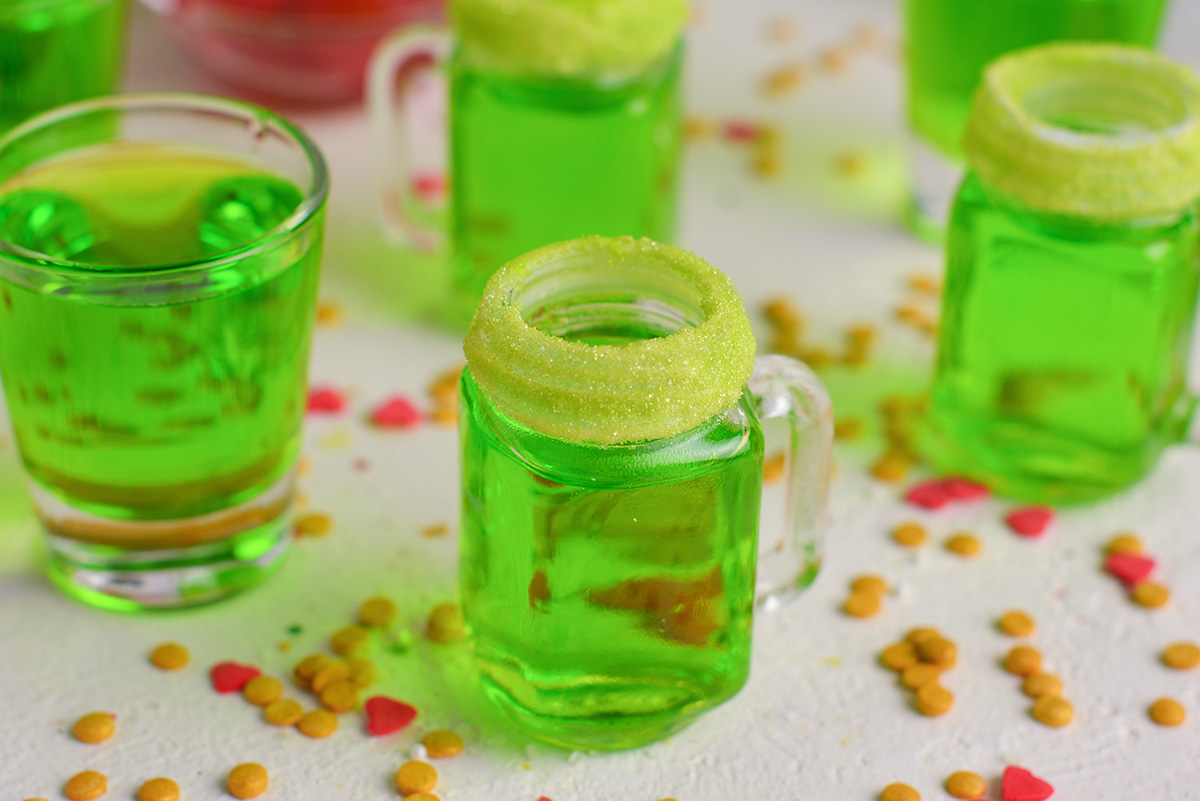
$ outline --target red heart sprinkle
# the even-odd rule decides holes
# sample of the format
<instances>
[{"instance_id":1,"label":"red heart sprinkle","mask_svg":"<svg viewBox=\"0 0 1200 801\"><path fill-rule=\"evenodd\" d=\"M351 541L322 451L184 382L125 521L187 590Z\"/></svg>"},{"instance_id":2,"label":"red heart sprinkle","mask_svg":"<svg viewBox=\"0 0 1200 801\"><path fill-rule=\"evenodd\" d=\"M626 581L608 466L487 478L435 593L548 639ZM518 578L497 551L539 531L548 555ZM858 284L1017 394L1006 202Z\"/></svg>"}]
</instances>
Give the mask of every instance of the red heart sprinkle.
<instances>
[{"instance_id":1,"label":"red heart sprinkle","mask_svg":"<svg viewBox=\"0 0 1200 801\"><path fill-rule=\"evenodd\" d=\"M545 796L541 796L536 800L539 801L551 801L551 799Z\"/></svg>"},{"instance_id":2,"label":"red heart sprinkle","mask_svg":"<svg viewBox=\"0 0 1200 801\"><path fill-rule=\"evenodd\" d=\"M749 141L757 138L760 132L759 127L751 122L736 120L728 122L725 126L724 133L726 139L730 141Z\"/></svg>"},{"instance_id":3,"label":"red heart sprinkle","mask_svg":"<svg viewBox=\"0 0 1200 801\"><path fill-rule=\"evenodd\" d=\"M1012 531L1023 537L1032 538L1042 536L1054 518L1054 511L1046 507L1027 507L1014 510L1005 516L1005 521Z\"/></svg>"},{"instance_id":4,"label":"red heart sprinkle","mask_svg":"<svg viewBox=\"0 0 1200 801\"><path fill-rule=\"evenodd\" d=\"M411 723L417 716L417 710L412 706L386 696L374 696L366 701L364 707L367 717L367 732L375 737L390 734L402 729Z\"/></svg>"},{"instance_id":5,"label":"red heart sprinkle","mask_svg":"<svg viewBox=\"0 0 1200 801\"><path fill-rule=\"evenodd\" d=\"M256 667L230 661L217 664L210 669L210 676L213 687L219 693L224 694L241 691L247 683L261 674L261 670Z\"/></svg>"},{"instance_id":6,"label":"red heart sprinkle","mask_svg":"<svg viewBox=\"0 0 1200 801\"><path fill-rule=\"evenodd\" d=\"M954 501L971 501L984 498L989 495L989 491L984 485L959 477L952 477L942 480L942 486L946 493Z\"/></svg>"},{"instance_id":7,"label":"red heart sprinkle","mask_svg":"<svg viewBox=\"0 0 1200 801\"><path fill-rule=\"evenodd\" d=\"M1029 771L1019 767L1009 766L1004 769L1002 781L1002 801L1043 801L1053 795L1054 789L1050 784L1035 776Z\"/></svg>"},{"instance_id":8,"label":"red heart sprinkle","mask_svg":"<svg viewBox=\"0 0 1200 801\"><path fill-rule=\"evenodd\" d=\"M324 387L311 389L307 402L307 408L308 412L327 413L337 413L343 411L347 400L342 393L334 388Z\"/></svg>"},{"instance_id":9,"label":"red heart sprinkle","mask_svg":"<svg viewBox=\"0 0 1200 801\"><path fill-rule=\"evenodd\" d=\"M911 487L905 495L905 500L914 505L927 509L934 510L942 508L950 502L951 498L942 481L930 481L920 483Z\"/></svg>"},{"instance_id":10,"label":"red heart sprinkle","mask_svg":"<svg viewBox=\"0 0 1200 801\"><path fill-rule=\"evenodd\" d=\"M385 401L372 412L371 421L374 425L383 428L398 428L405 429L414 427L421 422L421 412L405 397L396 396Z\"/></svg>"},{"instance_id":11,"label":"red heart sprinkle","mask_svg":"<svg viewBox=\"0 0 1200 801\"><path fill-rule=\"evenodd\" d=\"M1155 568L1155 559L1148 557L1134 554L1120 553L1112 553L1107 556L1105 562L1105 569L1113 576L1127 585L1132 585L1147 579Z\"/></svg>"},{"instance_id":12,"label":"red heart sprinkle","mask_svg":"<svg viewBox=\"0 0 1200 801\"><path fill-rule=\"evenodd\" d=\"M426 172L415 175L411 182L412 191L419 197L426 200L434 200L443 196L446 192L447 182L444 174L437 172Z\"/></svg>"}]
</instances>

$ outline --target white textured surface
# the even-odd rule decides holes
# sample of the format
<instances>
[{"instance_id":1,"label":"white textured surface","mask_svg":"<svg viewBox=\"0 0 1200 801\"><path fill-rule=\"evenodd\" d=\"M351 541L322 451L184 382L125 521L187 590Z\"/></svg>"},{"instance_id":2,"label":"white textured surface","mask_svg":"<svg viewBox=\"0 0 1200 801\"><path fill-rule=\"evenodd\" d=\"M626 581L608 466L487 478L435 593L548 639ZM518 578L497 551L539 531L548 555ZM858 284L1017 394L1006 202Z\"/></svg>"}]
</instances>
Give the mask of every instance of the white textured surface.
<instances>
[{"instance_id":1,"label":"white textured surface","mask_svg":"<svg viewBox=\"0 0 1200 801\"><path fill-rule=\"evenodd\" d=\"M311 379L352 389L353 413L310 424L307 437L314 470L304 483L311 508L330 511L338 527L327 539L301 541L281 574L257 591L210 609L129 618L93 611L60 597L36 572L35 531L10 443L0 449L0 798L58 797L65 778L87 767L108 773L111 799L130 799L146 777L172 776L190 799L221 799L223 775L238 761L259 760L272 770L272 799L383 799L395 796L390 777L428 727L455 726L469 737L466 755L438 764L445 801L616 799L868 801L887 783L902 779L936 800L948 773L967 768L995 778L1006 763L1022 764L1057 785L1056 799L1098 801L1200 798L1200 674L1173 674L1156 663L1157 651L1174 638L1200 639L1200 450L1175 448L1148 481L1114 501L1064 514L1043 542L1023 542L1002 529L1002 505L991 501L926 518L937 539L961 528L978 532L988 548L982 559L967 563L932 547L915 558L889 543L885 530L910 513L861 470L873 446L841 450L826 568L809 593L756 622L753 674L744 692L667 743L619 755L567 754L505 735L471 688L464 651L416 641L409 655L377 658L385 677L380 688L420 707L418 723L397 736L367 739L352 715L330 740L316 741L260 723L258 709L209 689L205 668L222 658L249 661L279 675L349 618L360 599L379 591L394 596L414 629L431 604L454 594L454 539L422 539L421 527L456 518L454 431L431 427L409 434L370 432L361 421L372 403L395 391L421 397L430 378L459 359L456 340L406 323L402 313L421 300L416 270L377 239L363 114L351 110L297 114L329 152L335 173L324 295L347 305L347 321L318 333ZM706 114L769 119L788 126L789 173L774 185L750 179L744 153L717 142L696 146L688 156L683 243L729 272L752 307L781 290L794 296L829 343L851 319L886 320L909 271L936 265L936 255L888 220L901 188L898 72L894 62L874 54L858 60L843 77L818 78L798 97L771 104L758 98L757 82L766 67L816 53L866 20L895 31L894 8L881 0L712 0L692 42L690 107ZM881 647L917 623L937 625L960 643L960 664L946 680L959 699L942 720L918 717L875 657ZM1078 720L1065 730L1046 729L1028 718L1028 702L996 662L1011 644L990 626L1001 610L1027 608L1042 624L1035 640L1076 706ZM1141 531L1175 594L1171 608L1149 613L1132 606L1098 567L1101 543L1124 527ZM882 366L868 379L833 375L831 385L853 412L880 386L919 387L929 347L909 331L888 325ZM133 87L211 89L156 38L156 22L143 12L135 16ZM836 613L849 575L879 570L898 587L876 620L855 621ZM78 744L66 734L73 719L96 708L118 713L118 735L100 747ZM1196 0L1177 0L1167 48L1198 63ZM151 646L171 637L191 646L194 665L182 674L164 674L145 663ZM1160 694L1176 696L1195 718L1176 731L1149 724L1145 707ZM764 43L764 20L780 12L800 21L801 37L787 47ZM869 170L859 184L835 179L832 160L846 149L867 153ZM276 649L293 622L305 626L289 654ZM780 515L769 508L764 525L776 525Z\"/></svg>"}]
</instances>

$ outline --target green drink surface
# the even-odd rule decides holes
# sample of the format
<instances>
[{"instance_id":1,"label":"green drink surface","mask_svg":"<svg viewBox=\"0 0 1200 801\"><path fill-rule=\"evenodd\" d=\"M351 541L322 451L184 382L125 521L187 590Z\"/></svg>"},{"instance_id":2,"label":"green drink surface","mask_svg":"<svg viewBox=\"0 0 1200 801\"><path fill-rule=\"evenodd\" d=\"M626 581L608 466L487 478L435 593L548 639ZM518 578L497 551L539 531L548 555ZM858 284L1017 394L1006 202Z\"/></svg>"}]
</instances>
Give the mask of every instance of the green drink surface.
<instances>
[{"instance_id":1,"label":"green drink surface","mask_svg":"<svg viewBox=\"0 0 1200 801\"><path fill-rule=\"evenodd\" d=\"M460 586L464 611L486 692L527 730L546 740L573 747L630 748L661 738L735 694L747 678L762 465L762 438L744 404L694 430L667 441L604 448L548 438L507 420L482 396L468 372L464 373L462 429L463 501ZM599 338L616 341L611 330Z\"/></svg>"},{"instance_id":2,"label":"green drink surface","mask_svg":"<svg viewBox=\"0 0 1200 801\"><path fill-rule=\"evenodd\" d=\"M1135 481L1149 470L1162 447L1176 438L1192 407L1186 388L1187 356L1200 281L1200 219L1193 208L1171 225L1095 227L1056 221L999 206L972 174L961 188L949 229L947 280L931 415L943 466L983 479L999 491L1033 500L1080 501L1108 494Z\"/></svg>"},{"instance_id":3,"label":"green drink surface","mask_svg":"<svg viewBox=\"0 0 1200 801\"><path fill-rule=\"evenodd\" d=\"M1108 41L1152 46L1157 37L1165 0L990 0L986 2L964 2L960 0L906 0L907 56L909 66L908 107L912 127L924 139L953 160L962 160L961 140L974 91L987 64L1004 53L1029 46L1062 39Z\"/></svg>"},{"instance_id":4,"label":"green drink surface","mask_svg":"<svg viewBox=\"0 0 1200 801\"><path fill-rule=\"evenodd\" d=\"M680 139L680 78L681 50L636 78L611 85L580 80L520 77L467 65L461 52L451 61L452 237L454 244L454 283L471 313L490 275L508 260L543 245L591 234L644 236L667 243L673 238Z\"/></svg>"},{"instance_id":5,"label":"green drink surface","mask_svg":"<svg viewBox=\"0 0 1200 801\"><path fill-rule=\"evenodd\" d=\"M298 445L309 340L318 271L320 226L304 241L273 245L230 260L217 269L194 269L169 286L156 266L193 262L225 253L274 231L301 203L304 195L293 183L247 162L211 152L157 144L104 145L21 173L0 187L0 239L74 264L69 280L30 285L18 268L0 265L0 363L9 410L25 465L36 482L74 507L115 519L172 519L226 509L264 490L289 470Z\"/></svg>"},{"instance_id":6,"label":"green drink surface","mask_svg":"<svg viewBox=\"0 0 1200 801\"><path fill-rule=\"evenodd\" d=\"M0 134L37 113L67 103L110 93L116 88L121 59L126 0L64 0L63 2L42 4L42 8L33 10L4 9L0 3Z\"/></svg>"}]
</instances>

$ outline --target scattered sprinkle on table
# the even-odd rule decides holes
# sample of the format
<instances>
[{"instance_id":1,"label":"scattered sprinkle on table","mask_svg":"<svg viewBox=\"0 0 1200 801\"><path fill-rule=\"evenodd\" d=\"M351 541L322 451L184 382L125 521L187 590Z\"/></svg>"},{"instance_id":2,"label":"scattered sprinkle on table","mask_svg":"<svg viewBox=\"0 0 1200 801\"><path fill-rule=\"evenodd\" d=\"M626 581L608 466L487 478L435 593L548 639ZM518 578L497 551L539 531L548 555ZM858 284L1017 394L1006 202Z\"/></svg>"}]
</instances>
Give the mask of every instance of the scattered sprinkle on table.
<instances>
[{"instance_id":1,"label":"scattered sprinkle on table","mask_svg":"<svg viewBox=\"0 0 1200 801\"><path fill-rule=\"evenodd\" d=\"M225 694L242 691L246 684L261 674L261 670L253 666L228 661L216 664L210 670L210 677L212 685L218 693Z\"/></svg>"},{"instance_id":2,"label":"scattered sprinkle on table","mask_svg":"<svg viewBox=\"0 0 1200 801\"><path fill-rule=\"evenodd\" d=\"M1070 702L1060 696L1046 695L1035 700L1032 710L1032 714L1035 719L1045 725L1056 728L1065 726L1070 723L1073 718L1073 707Z\"/></svg>"},{"instance_id":3,"label":"scattered sprinkle on table","mask_svg":"<svg viewBox=\"0 0 1200 801\"><path fill-rule=\"evenodd\" d=\"M72 776L64 786L63 793L69 801L93 801L104 795L107 791L107 777L103 774L96 771L87 770Z\"/></svg>"},{"instance_id":4,"label":"scattered sprinkle on table","mask_svg":"<svg viewBox=\"0 0 1200 801\"><path fill-rule=\"evenodd\" d=\"M312 676L309 687L314 693L320 694L335 682L351 678L351 669L348 662L331 662L320 669Z\"/></svg>"},{"instance_id":5,"label":"scattered sprinkle on table","mask_svg":"<svg viewBox=\"0 0 1200 801\"><path fill-rule=\"evenodd\" d=\"M422 414L410 399L400 396L395 396L385 400L372 411L370 418L372 424L378 428L391 429L410 429L419 425L422 419Z\"/></svg>"},{"instance_id":6,"label":"scattered sprinkle on table","mask_svg":"<svg viewBox=\"0 0 1200 801\"><path fill-rule=\"evenodd\" d=\"M1167 587L1156 582L1144 581L1135 584L1131 592L1131 599L1138 605L1144 608L1155 609L1165 606L1170 601L1170 593Z\"/></svg>"},{"instance_id":7,"label":"scattered sprinkle on table","mask_svg":"<svg viewBox=\"0 0 1200 801\"><path fill-rule=\"evenodd\" d=\"M337 731L339 724L337 716L332 712L325 709L317 709L304 714L297 724L298 730L307 737L317 739L330 736Z\"/></svg>"},{"instance_id":8,"label":"scattered sprinkle on table","mask_svg":"<svg viewBox=\"0 0 1200 801\"><path fill-rule=\"evenodd\" d=\"M344 410L347 401L345 395L334 387L317 387L310 390L306 405L307 411L323 414L337 414Z\"/></svg>"},{"instance_id":9,"label":"scattered sprinkle on table","mask_svg":"<svg viewBox=\"0 0 1200 801\"><path fill-rule=\"evenodd\" d=\"M304 536L322 537L332 532L333 524L332 518L327 514L320 512L311 512L300 516L295 521L294 527L297 534Z\"/></svg>"},{"instance_id":10,"label":"scattered sprinkle on table","mask_svg":"<svg viewBox=\"0 0 1200 801\"><path fill-rule=\"evenodd\" d=\"M1140 554L1121 552L1108 553L1105 559L1104 566L1106 571L1115 578L1128 585L1134 585L1149 578L1157 564L1153 558Z\"/></svg>"},{"instance_id":11,"label":"scattered sprinkle on table","mask_svg":"<svg viewBox=\"0 0 1200 801\"><path fill-rule=\"evenodd\" d=\"M948 538L945 544L946 550L957 555L967 557L975 557L981 554L983 546L977 537L968 533L959 533Z\"/></svg>"},{"instance_id":12,"label":"scattered sprinkle on table","mask_svg":"<svg viewBox=\"0 0 1200 801\"><path fill-rule=\"evenodd\" d=\"M392 698L380 695L369 698L364 705L364 710L367 716L366 730L373 736L380 736L393 733L409 725L417 716L417 710L412 706Z\"/></svg>"},{"instance_id":13,"label":"scattered sprinkle on table","mask_svg":"<svg viewBox=\"0 0 1200 801\"><path fill-rule=\"evenodd\" d=\"M888 585L885 579L877 575L869 574L865 574L856 577L851 581L850 586L851 590L855 592L866 592L880 596L885 595L888 591Z\"/></svg>"},{"instance_id":14,"label":"scattered sprinkle on table","mask_svg":"<svg viewBox=\"0 0 1200 801\"><path fill-rule=\"evenodd\" d=\"M179 670L187 666L190 660L190 655L187 649L179 643L169 642L158 645L151 653L150 658L151 663L162 670L171 671Z\"/></svg>"},{"instance_id":15,"label":"scattered sprinkle on table","mask_svg":"<svg viewBox=\"0 0 1200 801\"><path fill-rule=\"evenodd\" d=\"M1037 698L1050 695L1055 696L1061 695L1063 688L1062 680L1050 673L1037 672L1029 675L1024 678L1021 689L1024 694L1032 698Z\"/></svg>"},{"instance_id":16,"label":"scattered sprinkle on table","mask_svg":"<svg viewBox=\"0 0 1200 801\"><path fill-rule=\"evenodd\" d=\"M455 732L448 730L435 730L426 734L421 741L426 749L428 756L435 759L448 758L458 755L464 748L463 738Z\"/></svg>"},{"instance_id":17,"label":"scattered sprinkle on table","mask_svg":"<svg viewBox=\"0 0 1200 801\"><path fill-rule=\"evenodd\" d=\"M358 687L347 678L335 681L319 693L320 702L325 709L335 713L342 713L350 711L358 706Z\"/></svg>"},{"instance_id":18,"label":"scattered sprinkle on table","mask_svg":"<svg viewBox=\"0 0 1200 801\"><path fill-rule=\"evenodd\" d=\"M941 509L952 501L942 482L937 480L933 480L919 483L909 488L904 497L908 503L931 511Z\"/></svg>"},{"instance_id":19,"label":"scattered sprinkle on table","mask_svg":"<svg viewBox=\"0 0 1200 801\"><path fill-rule=\"evenodd\" d=\"M428 793L433 790L437 782L437 771L433 766L425 762L414 760L406 763L399 768L395 777L396 787L402 795L409 796L418 793Z\"/></svg>"},{"instance_id":20,"label":"scattered sprinkle on table","mask_svg":"<svg viewBox=\"0 0 1200 801\"><path fill-rule=\"evenodd\" d=\"M786 462L784 453L780 452L773 455L765 459L763 467L763 481L766 483L772 483L780 479L784 473Z\"/></svg>"},{"instance_id":21,"label":"scattered sprinkle on table","mask_svg":"<svg viewBox=\"0 0 1200 801\"><path fill-rule=\"evenodd\" d=\"M95 744L108 740L115 733L115 718L110 712L94 712L83 716L77 720L73 727L72 732L76 740L84 743Z\"/></svg>"},{"instance_id":22,"label":"scattered sprinkle on table","mask_svg":"<svg viewBox=\"0 0 1200 801\"><path fill-rule=\"evenodd\" d=\"M243 763L232 769L227 777L227 789L230 794L239 799L249 799L257 797L266 791L269 785L269 778L267 770L259 763Z\"/></svg>"},{"instance_id":23,"label":"scattered sprinkle on table","mask_svg":"<svg viewBox=\"0 0 1200 801\"><path fill-rule=\"evenodd\" d=\"M1142 553L1143 549L1143 545L1139 537L1130 533L1121 533L1114 536L1106 545L1106 552L1110 554L1128 554L1137 555Z\"/></svg>"},{"instance_id":24,"label":"scattered sprinkle on table","mask_svg":"<svg viewBox=\"0 0 1200 801\"><path fill-rule=\"evenodd\" d=\"M935 666L931 664L919 663L904 669L901 675L901 683L909 689L917 690L927 685L935 683L939 680L941 671Z\"/></svg>"},{"instance_id":25,"label":"scattered sprinkle on table","mask_svg":"<svg viewBox=\"0 0 1200 801\"><path fill-rule=\"evenodd\" d=\"M894 671L902 671L916 664L918 660L915 648L910 642L897 642L886 647L880 654L880 661L887 668Z\"/></svg>"},{"instance_id":26,"label":"scattered sprinkle on table","mask_svg":"<svg viewBox=\"0 0 1200 801\"><path fill-rule=\"evenodd\" d=\"M953 704L954 696L949 690L936 683L931 683L918 688L916 696L916 708L922 715L934 717L942 715L949 711Z\"/></svg>"},{"instance_id":27,"label":"scattered sprinkle on table","mask_svg":"<svg viewBox=\"0 0 1200 801\"><path fill-rule=\"evenodd\" d=\"M1033 506L1012 510L1005 517L1005 522L1012 531L1020 536L1028 538L1034 538L1042 536L1047 530L1054 518L1054 511L1047 507Z\"/></svg>"},{"instance_id":28,"label":"scattered sprinkle on table","mask_svg":"<svg viewBox=\"0 0 1200 801\"><path fill-rule=\"evenodd\" d=\"M847 615L857 618L865 618L873 616L881 610L881 597L877 593L862 591L856 591L849 594L843 603L843 610Z\"/></svg>"},{"instance_id":29,"label":"scattered sprinkle on table","mask_svg":"<svg viewBox=\"0 0 1200 801\"><path fill-rule=\"evenodd\" d=\"M359 625L351 625L343 628L333 634L330 641L330 647L337 655L344 656L355 655L364 649L369 643L369 630Z\"/></svg>"},{"instance_id":30,"label":"scattered sprinkle on table","mask_svg":"<svg viewBox=\"0 0 1200 801\"><path fill-rule=\"evenodd\" d=\"M996 625L1001 632L1011 637L1022 638L1032 636L1036 630L1036 623L1030 615L1020 610L1010 610L1001 615Z\"/></svg>"},{"instance_id":31,"label":"scattered sprinkle on table","mask_svg":"<svg viewBox=\"0 0 1200 801\"><path fill-rule=\"evenodd\" d=\"M907 522L896 526L892 532L892 540L902 546L909 548L917 548L922 546L928 541L928 533L922 525L912 522Z\"/></svg>"},{"instance_id":32,"label":"scattered sprinkle on table","mask_svg":"<svg viewBox=\"0 0 1200 801\"><path fill-rule=\"evenodd\" d=\"M455 603L443 603L435 606L431 612L427 624L427 636L431 641L439 643L449 643L462 639L465 635L464 622L460 606Z\"/></svg>"},{"instance_id":33,"label":"scattered sprinkle on table","mask_svg":"<svg viewBox=\"0 0 1200 801\"><path fill-rule=\"evenodd\" d=\"M346 660L346 664L350 671L349 679L359 688L368 688L378 680L378 669L372 661L361 657L351 657Z\"/></svg>"},{"instance_id":34,"label":"scattered sprinkle on table","mask_svg":"<svg viewBox=\"0 0 1200 801\"><path fill-rule=\"evenodd\" d=\"M242 691L244 699L253 704L259 706L265 706L280 699L283 695L284 689L282 682L272 676L260 675L247 682Z\"/></svg>"},{"instance_id":35,"label":"scattered sprinkle on table","mask_svg":"<svg viewBox=\"0 0 1200 801\"><path fill-rule=\"evenodd\" d=\"M268 723L278 726L292 726L299 722L304 713L303 708L300 703L292 699L282 698L267 705L264 709L264 718Z\"/></svg>"},{"instance_id":36,"label":"scattered sprinkle on table","mask_svg":"<svg viewBox=\"0 0 1200 801\"><path fill-rule=\"evenodd\" d=\"M932 639L941 637L940 633L937 629L930 627L917 627L908 631L905 636L906 641L910 642L915 646L920 646L922 643Z\"/></svg>"},{"instance_id":37,"label":"scattered sprinkle on table","mask_svg":"<svg viewBox=\"0 0 1200 801\"><path fill-rule=\"evenodd\" d=\"M952 641L939 635L923 639L916 647L918 656L922 661L933 665L940 669L945 670L953 667L957 660L957 645Z\"/></svg>"},{"instance_id":38,"label":"scattered sprinkle on table","mask_svg":"<svg viewBox=\"0 0 1200 801\"><path fill-rule=\"evenodd\" d=\"M1018 676L1028 676L1041 671L1042 657L1039 651L1030 646L1021 645L1011 649L1006 656L1004 666L1008 672Z\"/></svg>"},{"instance_id":39,"label":"scattered sprinkle on table","mask_svg":"<svg viewBox=\"0 0 1200 801\"><path fill-rule=\"evenodd\" d=\"M884 788L879 797L879 801L921 801L921 796L915 789L906 784L897 782L891 784Z\"/></svg>"},{"instance_id":40,"label":"scattered sprinkle on table","mask_svg":"<svg viewBox=\"0 0 1200 801\"><path fill-rule=\"evenodd\" d=\"M383 596L375 596L364 601L358 611L359 622L364 626L371 627L387 627L395 620L397 613L396 604L390 599Z\"/></svg>"},{"instance_id":41,"label":"scattered sprinkle on table","mask_svg":"<svg viewBox=\"0 0 1200 801\"><path fill-rule=\"evenodd\" d=\"M946 780L944 785L947 792L955 798L971 800L980 798L986 793L987 783L981 775L968 771L959 771L950 775Z\"/></svg>"},{"instance_id":42,"label":"scattered sprinkle on table","mask_svg":"<svg viewBox=\"0 0 1200 801\"><path fill-rule=\"evenodd\" d=\"M1200 665L1200 646L1190 642L1177 642L1167 646L1162 653L1162 661L1166 666L1176 670L1190 670Z\"/></svg>"},{"instance_id":43,"label":"scattered sprinkle on table","mask_svg":"<svg viewBox=\"0 0 1200 801\"><path fill-rule=\"evenodd\" d=\"M306 689L311 689L311 683L314 676L323 668L334 662L329 656L322 654L312 654L299 662L293 669L293 678L296 684Z\"/></svg>"},{"instance_id":44,"label":"scattered sprinkle on table","mask_svg":"<svg viewBox=\"0 0 1200 801\"><path fill-rule=\"evenodd\" d=\"M899 483L907 476L912 466L912 459L909 455L896 451L887 451L870 468L871 474L877 479L886 483Z\"/></svg>"},{"instance_id":45,"label":"scattered sprinkle on table","mask_svg":"<svg viewBox=\"0 0 1200 801\"><path fill-rule=\"evenodd\" d=\"M1015 766L1007 766L1003 772L1001 793L1003 801L1046 801L1054 792L1054 788L1047 782L1032 774L1029 770Z\"/></svg>"},{"instance_id":46,"label":"scattered sprinkle on table","mask_svg":"<svg viewBox=\"0 0 1200 801\"><path fill-rule=\"evenodd\" d=\"M1164 697L1155 701L1149 708L1149 715L1152 721L1161 726L1179 726L1185 721L1186 715L1185 708L1176 700Z\"/></svg>"},{"instance_id":47,"label":"scattered sprinkle on table","mask_svg":"<svg viewBox=\"0 0 1200 801\"><path fill-rule=\"evenodd\" d=\"M180 795L180 789L177 783L171 779L162 777L149 780L142 784L138 791L137 801L179 801Z\"/></svg>"}]
</instances>

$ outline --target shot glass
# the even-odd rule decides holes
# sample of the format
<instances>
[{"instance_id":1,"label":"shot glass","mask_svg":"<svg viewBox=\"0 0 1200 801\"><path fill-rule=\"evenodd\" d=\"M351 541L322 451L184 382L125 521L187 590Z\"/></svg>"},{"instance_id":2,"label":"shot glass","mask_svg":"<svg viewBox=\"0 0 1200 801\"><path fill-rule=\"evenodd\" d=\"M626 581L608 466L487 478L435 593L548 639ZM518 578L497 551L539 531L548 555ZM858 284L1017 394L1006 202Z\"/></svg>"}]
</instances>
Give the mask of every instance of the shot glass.
<instances>
[{"instance_id":1,"label":"shot glass","mask_svg":"<svg viewBox=\"0 0 1200 801\"><path fill-rule=\"evenodd\" d=\"M803 364L782 356L754 357L755 345L741 300L726 276L694 255L642 239L590 237L540 248L509 263L491 278L464 344L468 365L462 376L460 593L470 642L486 692L517 726L536 737L572 748L619 749L639 746L668 735L734 695L748 676L752 609L806 587L817 575L830 463L832 412L823 384ZM790 424L789 513L785 530L758 537L764 442L760 420L781 417Z\"/></svg>"},{"instance_id":2,"label":"shot glass","mask_svg":"<svg viewBox=\"0 0 1200 801\"><path fill-rule=\"evenodd\" d=\"M682 30L687 10L682 0L563 3L450 0L451 29L413 28L384 45L374 57L368 90L384 192L385 222L402 240L431 250L448 243L453 320L465 328L491 274L507 261L542 245L586 235L633 235L669 242L674 234L681 128ZM449 77L449 221L436 215L438 195L422 191L424 177L414 170L408 131L429 129L425 121L411 119L409 87L415 86L422 72L442 63Z\"/></svg>"},{"instance_id":3,"label":"shot glass","mask_svg":"<svg viewBox=\"0 0 1200 801\"><path fill-rule=\"evenodd\" d=\"M1138 47L1084 43L1053 43L1009 54L988 67L970 116L965 141L970 170L957 196L948 233L946 283L930 412L932 454L945 470L982 480L1000 493L1032 501L1063 503L1095 500L1128 487L1151 470L1165 446L1183 440L1197 401L1188 388L1189 358L1200 282L1200 80L1189 69Z\"/></svg>"},{"instance_id":4,"label":"shot glass","mask_svg":"<svg viewBox=\"0 0 1200 801\"><path fill-rule=\"evenodd\" d=\"M188 93L109 96L57 109L19 126L0 140L0 370L16 440L28 475L33 504L45 529L48 573L68 594L98 606L122 610L189 605L214 600L252 584L275 568L286 551L320 256L327 176L324 160L313 142L295 126L260 107Z\"/></svg>"},{"instance_id":5,"label":"shot glass","mask_svg":"<svg viewBox=\"0 0 1200 801\"><path fill-rule=\"evenodd\" d=\"M952 201L963 175L965 162L962 141L972 97L987 64L1003 54L1022 48L1056 40L1112 41L1149 46L1156 42L1166 0L990 0L984 4L954 0L905 0L910 146L913 185L908 212L911 227L924 238L938 243L943 239Z\"/></svg>"},{"instance_id":6,"label":"shot glass","mask_svg":"<svg viewBox=\"0 0 1200 801\"><path fill-rule=\"evenodd\" d=\"M116 89L123 52L126 0L8 0L0 4L0 135L26 119L53 107L110 93Z\"/></svg>"}]
</instances>

